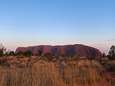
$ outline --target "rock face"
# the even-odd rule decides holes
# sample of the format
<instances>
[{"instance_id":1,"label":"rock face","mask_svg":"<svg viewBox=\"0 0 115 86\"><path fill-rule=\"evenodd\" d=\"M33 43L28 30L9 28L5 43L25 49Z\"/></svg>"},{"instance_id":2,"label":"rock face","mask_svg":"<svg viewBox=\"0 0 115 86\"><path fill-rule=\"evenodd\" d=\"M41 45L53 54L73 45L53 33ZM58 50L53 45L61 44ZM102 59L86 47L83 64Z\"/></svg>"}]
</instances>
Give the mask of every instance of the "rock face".
<instances>
[{"instance_id":1,"label":"rock face","mask_svg":"<svg viewBox=\"0 0 115 86\"><path fill-rule=\"evenodd\" d=\"M92 47L79 44L74 44L76 45L69 45L57 46L43 45L38 46L24 47L19 47L16 49L16 53L22 52L31 51L33 55L42 54L42 55L49 54L53 55L54 56L58 56L56 57L61 56L71 56L86 57L92 58L101 57L102 56L101 52L97 49Z\"/></svg>"}]
</instances>

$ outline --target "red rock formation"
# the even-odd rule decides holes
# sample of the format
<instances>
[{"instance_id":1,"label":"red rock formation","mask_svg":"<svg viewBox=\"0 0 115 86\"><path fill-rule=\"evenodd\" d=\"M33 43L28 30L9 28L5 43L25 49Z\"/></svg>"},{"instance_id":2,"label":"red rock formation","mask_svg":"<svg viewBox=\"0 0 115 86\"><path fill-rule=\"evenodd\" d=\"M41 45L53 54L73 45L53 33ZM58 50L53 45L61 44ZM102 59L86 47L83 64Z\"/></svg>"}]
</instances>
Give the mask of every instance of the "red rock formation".
<instances>
[{"instance_id":1,"label":"red rock formation","mask_svg":"<svg viewBox=\"0 0 115 86\"><path fill-rule=\"evenodd\" d=\"M49 53L53 55L54 56L58 56L62 55L67 56L77 56L82 57L82 56L91 58L100 57L101 57L102 54L101 53L98 49L92 47L79 44L74 44L76 45L70 45L56 46L44 45L38 46L24 47L20 47L16 49L16 53L21 52L31 51L33 54L34 55L36 55L40 50L42 53L42 55Z\"/></svg>"}]
</instances>

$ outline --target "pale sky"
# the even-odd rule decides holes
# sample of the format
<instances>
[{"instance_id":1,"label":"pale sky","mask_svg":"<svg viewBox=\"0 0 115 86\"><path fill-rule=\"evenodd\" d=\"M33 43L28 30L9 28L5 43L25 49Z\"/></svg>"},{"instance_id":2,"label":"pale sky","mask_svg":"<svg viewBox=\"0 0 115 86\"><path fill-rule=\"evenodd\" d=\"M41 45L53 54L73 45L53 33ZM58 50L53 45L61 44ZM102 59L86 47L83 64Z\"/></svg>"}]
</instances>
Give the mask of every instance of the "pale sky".
<instances>
[{"instance_id":1,"label":"pale sky","mask_svg":"<svg viewBox=\"0 0 115 86\"><path fill-rule=\"evenodd\" d=\"M74 44L83 44L91 46L98 48L103 52L107 52L108 48L115 43L115 0L0 0L0 40L7 48L13 50L17 48L15 47L22 46L43 45L55 45Z\"/></svg>"}]
</instances>

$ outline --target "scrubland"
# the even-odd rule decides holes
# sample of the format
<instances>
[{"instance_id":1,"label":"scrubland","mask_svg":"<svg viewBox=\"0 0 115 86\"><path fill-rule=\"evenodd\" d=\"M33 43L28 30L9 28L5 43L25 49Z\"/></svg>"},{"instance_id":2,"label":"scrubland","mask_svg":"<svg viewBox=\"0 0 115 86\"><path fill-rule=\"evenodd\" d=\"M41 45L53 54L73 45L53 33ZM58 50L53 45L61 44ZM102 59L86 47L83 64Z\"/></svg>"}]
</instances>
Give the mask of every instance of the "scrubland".
<instances>
[{"instance_id":1,"label":"scrubland","mask_svg":"<svg viewBox=\"0 0 115 86\"><path fill-rule=\"evenodd\" d=\"M25 57L25 58L16 59L12 58L8 59L8 62L0 65L0 86L115 86L114 79L114 72L107 68L107 65L114 64L115 62L113 61L109 61L103 64L96 60L81 59L73 60L62 60L48 61L41 59L33 58L29 58ZM111 71L108 71L109 70Z\"/></svg>"}]
</instances>

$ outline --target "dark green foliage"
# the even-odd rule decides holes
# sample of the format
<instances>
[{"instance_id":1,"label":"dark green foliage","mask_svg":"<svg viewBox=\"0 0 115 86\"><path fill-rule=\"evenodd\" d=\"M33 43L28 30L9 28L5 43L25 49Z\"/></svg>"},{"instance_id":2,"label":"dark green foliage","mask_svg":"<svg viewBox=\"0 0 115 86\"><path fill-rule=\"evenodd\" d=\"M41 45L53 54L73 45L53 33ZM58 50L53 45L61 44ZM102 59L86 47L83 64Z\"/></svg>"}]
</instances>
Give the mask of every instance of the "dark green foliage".
<instances>
[{"instance_id":1,"label":"dark green foliage","mask_svg":"<svg viewBox=\"0 0 115 86\"><path fill-rule=\"evenodd\" d=\"M15 52L13 51L7 51L5 54L5 56L15 56Z\"/></svg>"},{"instance_id":2,"label":"dark green foliage","mask_svg":"<svg viewBox=\"0 0 115 86\"><path fill-rule=\"evenodd\" d=\"M18 56L22 56L31 57L33 55L31 51L28 51L24 52L19 52L15 54Z\"/></svg>"},{"instance_id":3,"label":"dark green foliage","mask_svg":"<svg viewBox=\"0 0 115 86\"><path fill-rule=\"evenodd\" d=\"M2 49L0 49L0 56L1 58L4 54Z\"/></svg>"},{"instance_id":4,"label":"dark green foliage","mask_svg":"<svg viewBox=\"0 0 115 86\"><path fill-rule=\"evenodd\" d=\"M32 52L30 51L26 51L25 53L24 51L24 56L31 57L32 56Z\"/></svg>"},{"instance_id":5,"label":"dark green foliage","mask_svg":"<svg viewBox=\"0 0 115 86\"><path fill-rule=\"evenodd\" d=\"M11 51L10 50L9 55L14 56L15 54L15 52L13 51Z\"/></svg>"},{"instance_id":6,"label":"dark green foliage","mask_svg":"<svg viewBox=\"0 0 115 86\"><path fill-rule=\"evenodd\" d=\"M115 60L115 46L111 46L111 47L108 54L109 59L113 60L114 58Z\"/></svg>"},{"instance_id":7,"label":"dark green foliage","mask_svg":"<svg viewBox=\"0 0 115 86\"><path fill-rule=\"evenodd\" d=\"M4 56L4 54L6 50L6 49L1 43L0 46L0 57Z\"/></svg>"}]
</instances>

